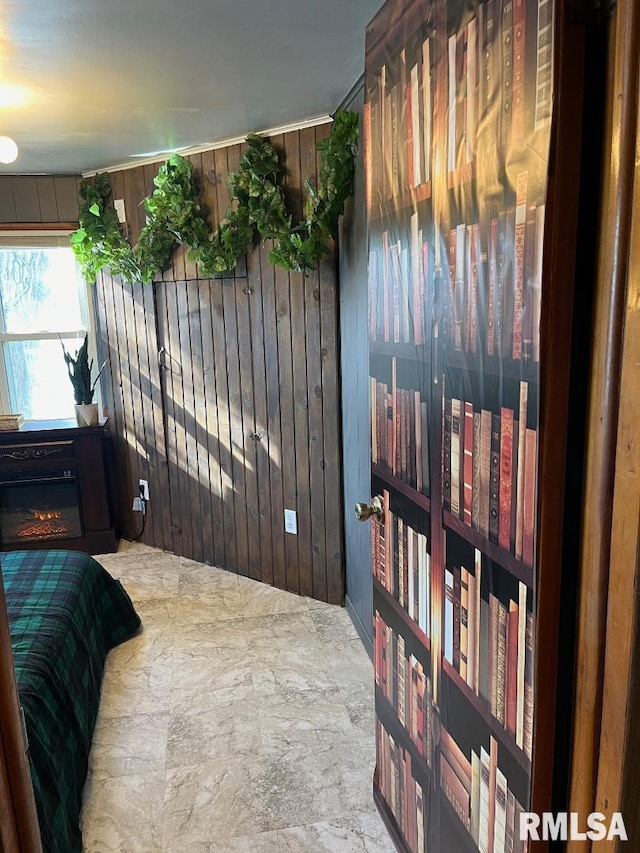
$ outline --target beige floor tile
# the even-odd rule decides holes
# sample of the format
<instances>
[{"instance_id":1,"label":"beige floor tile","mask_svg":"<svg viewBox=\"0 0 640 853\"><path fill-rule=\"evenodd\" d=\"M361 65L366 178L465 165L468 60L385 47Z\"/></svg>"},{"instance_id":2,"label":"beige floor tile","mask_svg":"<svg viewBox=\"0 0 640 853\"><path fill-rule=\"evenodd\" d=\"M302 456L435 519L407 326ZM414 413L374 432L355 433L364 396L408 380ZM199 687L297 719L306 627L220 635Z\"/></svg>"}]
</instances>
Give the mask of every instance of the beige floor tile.
<instances>
[{"instance_id":1,"label":"beige floor tile","mask_svg":"<svg viewBox=\"0 0 640 853\"><path fill-rule=\"evenodd\" d=\"M95 728L89 762L91 772L101 777L117 777L127 775L135 775L165 770L167 754L167 741L169 725L169 713L161 714L140 714L122 717L101 717Z\"/></svg>"},{"instance_id":2,"label":"beige floor tile","mask_svg":"<svg viewBox=\"0 0 640 853\"><path fill-rule=\"evenodd\" d=\"M245 651L238 652L232 649L202 649L198 652L174 651L170 701L171 714L178 714L221 706L240 701L244 702L255 701L251 667L249 654Z\"/></svg>"},{"instance_id":3,"label":"beige floor tile","mask_svg":"<svg viewBox=\"0 0 640 853\"><path fill-rule=\"evenodd\" d=\"M278 832L279 849L278 853L394 853L396 848L386 833L380 817L377 813L370 813L302 826L289 828Z\"/></svg>"},{"instance_id":4,"label":"beige floor tile","mask_svg":"<svg viewBox=\"0 0 640 853\"><path fill-rule=\"evenodd\" d=\"M171 768L213 761L225 762L229 760L237 760L238 756L250 756L261 751L262 741L260 727L256 724L255 703L247 701L242 701L210 708L199 708L191 712L170 714L167 749L167 767Z\"/></svg>"},{"instance_id":5,"label":"beige floor tile","mask_svg":"<svg viewBox=\"0 0 640 853\"><path fill-rule=\"evenodd\" d=\"M344 609L271 588L244 577L132 543L124 543L118 554L105 556L103 563L128 589L145 626L140 634L113 650L108 657L82 818L86 850L181 853L351 853L390 853L393 847L372 802L371 787L375 755L372 665Z\"/></svg>"},{"instance_id":6,"label":"beige floor tile","mask_svg":"<svg viewBox=\"0 0 640 853\"><path fill-rule=\"evenodd\" d=\"M107 671L102 691L99 713L99 718L131 716L133 714L152 714L168 712L171 681L171 663L167 662L133 670L121 670Z\"/></svg>"},{"instance_id":7,"label":"beige floor tile","mask_svg":"<svg viewBox=\"0 0 640 853\"><path fill-rule=\"evenodd\" d=\"M92 775L85 791L84 806L82 814L83 850L87 853L154 853L162 850L162 840L165 776L164 770L152 773L102 779Z\"/></svg>"},{"instance_id":8,"label":"beige floor tile","mask_svg":"<svg viewBox=\"0 0 640 853\"><path fill-rule=\"evenodd\" d=\"M305 612L309 609L306 599L293 593L289 593L247 578L240 578L239 583L239 589L242 599L244 617L249 618L255 616L261 616L285 613Z\"/></svg>"}]
</instances>

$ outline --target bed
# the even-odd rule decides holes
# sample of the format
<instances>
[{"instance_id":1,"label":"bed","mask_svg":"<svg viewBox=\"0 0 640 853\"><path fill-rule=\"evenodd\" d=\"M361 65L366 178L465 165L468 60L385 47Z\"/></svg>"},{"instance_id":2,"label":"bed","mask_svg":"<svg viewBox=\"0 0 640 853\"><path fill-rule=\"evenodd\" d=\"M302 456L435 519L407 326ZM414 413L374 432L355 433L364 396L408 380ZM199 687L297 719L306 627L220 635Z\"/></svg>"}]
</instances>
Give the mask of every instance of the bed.
<instances>
[{"instance_id":1,"label":"bed","mask_svg":"<svg viewBox=\"0 0 640 853\"><path fill-rule=\"evenodd\" d=\"M23 707L29 746L29 759L44 851L54 853L82 853L82 844L79 819L90 748L98 707L105 660L108 651L137 631L141 623L126 592L93 558L82 552L53 550L49 551L17 551L0 555L19 696Z\"/></svg>"}]
</instances>

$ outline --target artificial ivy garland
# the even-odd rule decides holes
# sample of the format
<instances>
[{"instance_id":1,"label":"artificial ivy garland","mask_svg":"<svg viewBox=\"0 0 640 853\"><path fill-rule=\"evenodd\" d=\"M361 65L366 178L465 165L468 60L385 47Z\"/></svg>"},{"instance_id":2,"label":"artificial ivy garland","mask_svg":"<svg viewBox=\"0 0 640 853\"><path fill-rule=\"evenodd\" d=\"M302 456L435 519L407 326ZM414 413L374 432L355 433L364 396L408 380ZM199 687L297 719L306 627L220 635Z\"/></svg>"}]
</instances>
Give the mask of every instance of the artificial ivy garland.
<instances>
[{"instance_id":1,"label":"artificial ivy garland","mask_svg":"<svg viewBox=\"0 0 640 853\"><path fill-rule=\"evenodd\" d=\"M317 146L323 158L317 191L306 181L305 219L295 226L286 210L282 188L277 181L281 169L275 149L263 138L253 134L246 138L248 148L240 160L238 171L229 175L230 207L213 234L203 216L190 162L179 155L172 156L160 169L154 181L156 189L145 201L147 219L136 246L132 248L122 232L115 209L109 202L111 188L107 173L97 174L91 184L83 182L80 188L79 228L71 237L72 246L87 280L94 280L98 271L107 266L126 281L149 283L170 261L172 253L178 244L189 246L189 260L198 263L203 276L212 277L232 270L253 241L256 230L263 240L274 239L274 245L269 256L272 263L305 274L316 267L327 250L327 239L334 234L346 199L352 192L358 125L357 113L341 111L336 114L331 134Z\"/></svg>"}]
</instances>

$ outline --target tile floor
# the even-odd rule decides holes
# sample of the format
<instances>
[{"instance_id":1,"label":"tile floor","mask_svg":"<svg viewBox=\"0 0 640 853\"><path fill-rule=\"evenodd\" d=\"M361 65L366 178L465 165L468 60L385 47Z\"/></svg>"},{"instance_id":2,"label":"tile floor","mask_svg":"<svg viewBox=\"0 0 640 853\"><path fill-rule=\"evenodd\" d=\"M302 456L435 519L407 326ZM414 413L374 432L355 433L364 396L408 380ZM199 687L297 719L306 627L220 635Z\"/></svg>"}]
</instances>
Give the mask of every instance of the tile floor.
<instances>
[{"instance_id":1,"label":"tile floor","mask_svg":"<svg viewBox=\"0 0 640 853\"><path fill-rule=\"evenodd\" d=\"M143 546L124 542L119 553L97 558L126 587L145 625L142 633L109 653L81 818L86 853L154 853L250 853L309 853L313 851L389 853L394 850L372 802L371 783L375 756L372 667L345 610L274 589L247 579Z\"/></svg>"}]
</instances>

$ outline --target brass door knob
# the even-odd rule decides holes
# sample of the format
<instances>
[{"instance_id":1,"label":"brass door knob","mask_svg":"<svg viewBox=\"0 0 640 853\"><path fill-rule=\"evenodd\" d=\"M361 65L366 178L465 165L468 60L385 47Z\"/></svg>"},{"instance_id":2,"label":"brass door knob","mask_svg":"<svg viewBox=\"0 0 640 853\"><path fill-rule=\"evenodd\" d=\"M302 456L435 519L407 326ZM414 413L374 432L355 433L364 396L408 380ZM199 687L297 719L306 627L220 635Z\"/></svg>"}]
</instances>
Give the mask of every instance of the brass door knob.
<instances>
[{"instance_id":1,"label":"brass door knob","mask_svg":"<svg viewBox=\"0 0 640 853\"><path fill-rule=\"evenodd\" d=\"M384 517L384 505L382 496L378 495L373 498L370 505L365 503L355 503L355 515L358 521L364 522L374 515L378 522L382 522Z\"/></svg>"}]
</instances>

